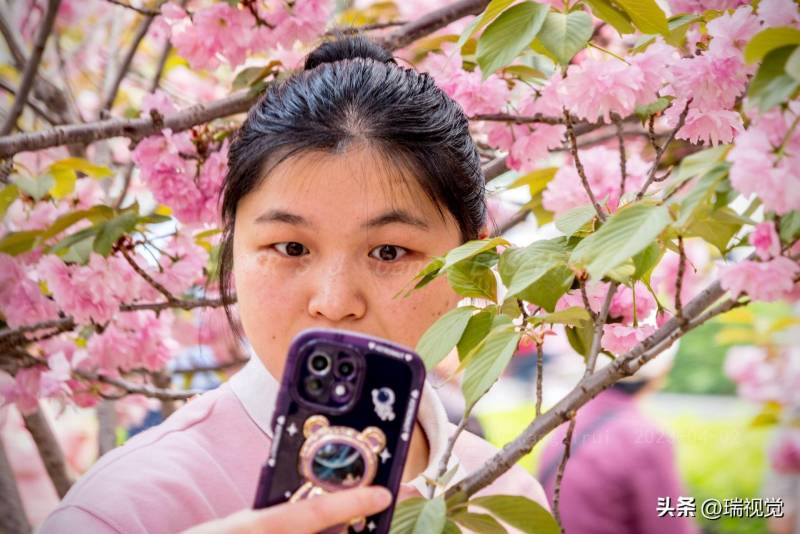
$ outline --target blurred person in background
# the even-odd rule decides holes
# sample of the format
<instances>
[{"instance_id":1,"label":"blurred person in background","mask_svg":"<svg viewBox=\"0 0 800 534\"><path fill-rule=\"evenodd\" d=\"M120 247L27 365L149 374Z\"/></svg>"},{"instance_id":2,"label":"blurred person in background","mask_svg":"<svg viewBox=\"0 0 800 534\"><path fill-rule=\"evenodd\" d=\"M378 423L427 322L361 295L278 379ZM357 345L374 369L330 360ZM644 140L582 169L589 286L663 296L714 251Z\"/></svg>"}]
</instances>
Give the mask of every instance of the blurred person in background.
<instances>
[{"instance_id":1,"label":"blurred person in background","mask_svg":"<svg viewBox=\"0 0 800 534\"><path fill-rule=\"evenodd\" d=\"M577 412L570 453L560 486L559 511L564 531L571 534L693 534L699 532L692 516L686 517L679 504L679 497L689 497L678 473L671 438L639 410L639 403L644 396L659 389L671 367L678 343L674 345L643 367L636 375L626 378L601 393ZM539 464L539 478L552 507L554 500L555 484L564 450L563 441L569 424L565 423L553 432L542 453ZM658 500L668 498L662 508Z\"/></svg>"}]
</instances>

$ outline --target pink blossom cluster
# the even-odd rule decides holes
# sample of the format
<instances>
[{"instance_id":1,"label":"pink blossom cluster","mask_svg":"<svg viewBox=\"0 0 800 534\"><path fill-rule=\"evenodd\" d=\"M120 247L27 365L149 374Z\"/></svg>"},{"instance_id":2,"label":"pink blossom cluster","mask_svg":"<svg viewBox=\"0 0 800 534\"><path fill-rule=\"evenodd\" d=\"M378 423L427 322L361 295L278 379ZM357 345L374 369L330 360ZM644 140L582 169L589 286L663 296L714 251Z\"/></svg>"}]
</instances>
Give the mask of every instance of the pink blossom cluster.
<instances>
[{"instance_id":1,"label":"pink blossom cluster","mask_svg":"<svg viewBox=\"0 0 800 534\"><path fill-rule=\"evenodd\" d=\"M612 113L624 118L632 114L636 106L648 104L656 100L660 89L668 80L671 69L679 59L676 49L659 41L649 46L643 53L631 56L628 63L615 58L608 58L597 59L586 57L578 65L569 65L566 78L556 86L561 102L576 116L595 123L600 119L610 123Z\"/></svg>"},{"instance_id":2,"label":"pink blossom cluster","mask_svg":"<svg viewBox=\"0 0 800 534\"><path fill-rule=\"evenodd\" d=\"M736 383L739 395L754 402L776 402L791 406L800 404L800 350L796 347L766 347L743 345L731 347L727 353L724 369L727 376Z\"/></svg>"},{"instance_id":3,"label":"pink blossom cluster","mask_svg":"<svg viewBox=\"0 0 800 534\"><path fill-rule=\"evenodd\" d=\"M149 187L157 201L170 207L181 222L190 223L215 222L218 217L217 200L227 168L227 154L228 144L226 139L219 150L210 154L200 166L197 161L198 154L188 132L174 134L168 129L164 129L161 135L149 136L140 142L132 154L132 159L138 167L144 182Z\"/></svg>"},{"instance_id":4,"label":"pink blossom cluster","mask_svg":"<svg viewBox=\"0 0 800 534\"><path fill-rule=\"evenodd\" d=\"M125 260L116 256L106 258L92 252L87 265L67 264L56 255L46 254L37 265L37 270L60 309L80 324L96 323L101 324L108 322L118 310L121 303L134 301L141 293L144 283Z\"/></svg>"},{"instance_id":5,"label":"pink blossom cluster","mask_svg":"<svg viewBox=\"0 0 800 534\"><path fill-rule=\"evenodd\" d=\"M789 427L779 434L779 436L769 449L769 457L771 466L776 472L789 475L796 475L800 474L800 429L793 427Z\"/></svg>"},{"instance_id":6,"label":"pink blossom cluster","mask_svg":"<svg viewBox=\"0 0 800 534\"><path fill-rule=\"evenodd\" d=\"M664 93L675 97L671 107L664 112L664 125L669 128L677 126L681 114L688 103L689 107L683 127L679 130L677 137L696 143L707 142L712 145L731 142L744 128L740 114L732 109L736 101L745 91L749 76L755 72L755 66L746 65L741 51L750 38L761 28L759 22L749 6L741 6L732 13L725 13L707 23L707 32L711 39L708 50L701 54L679 59L671 68L671 80Z\"/></svg>"},{"instance_id":7,"label":"pink blossom cluster","mask_svg":"<svg viewBox=\"0 0 800 534\"><path fill-rule=\"evenodd\" d=\"M9 255L0 253L0 311L9 327L14 328L28 324L32 324L58 318L58 310L56 303L44 296L37 282L30 275L30 271L24 268L18 259Z\"/></svg>"},{"instance_id":8,"label":"pink blossom cluster","mask_svg":"<svg viewBox=\"0 0 800 534\"><path fill-rule=\"evenodd\" d=\"M742 5L749 4L748 0L668 0L668 3L672 10L672 14L676 15L680 13L702 13L707 10L720 10L733 9Z\"/></svg>"},{"instance_id":9,"label":"pink blossom cluster","mask_svg":"<svg viewBox=\"0 0 800 534\"><path fill-rule=\"evenodd\" d=\"M37 410L39 405L39 399L54 397L63 400L69 395L73 397L76 402L86 401L80 394L81 385L71 377L72 364L69 359L78 360L72 355L76 352L74 344L67 351L70 356L62 350L52 351L47 359L47 365L39 365L19 369L13 378L0 372L0 405L15 403L23 414L28 414ZM51 340L49 347L55 347Z\"/></svg>"},{"instance_id":10,"label":"pink blossom cluster","mask_svg":"<svg viewBox=\"0 0 800 534\"><path fill-rule=\"evenodd\" d=\"M619 149L602 146L596 146L578 152L589 184L596 199L609 212L616 211L619 206L621 195L621 171ZM553 179L549 182L543 193L543 206L557 215L573 208L588 204L590 200L574 163L574 161L560 167ZM626 171L625 192L636 191L643 185L649 167L635 150L626 155Z\"/></svg>"},{"instance_id":11,"label":"pink blossom cluster","mask_svg":"<svg viewBox=\"0 0 800 534\"><path fill-rule=\"evenodd\" d=\"M800 209L800 132L796 127L793 134L787 139L791 125L800 114L800 104L794 103L786 110L775 109L762 114L753 111L754 116L753 122L747 130L738 136L734 145L727 156L727 160L732 164L729 175L732 186L743 195L748 197L754 194L761 198L765 210L782 216L791 211Z\"/></svg>"},{"instance_id":12,"label":"pink blossom cluster","mask_svg":"<svg viewBox=\"0 0 800 534\"><path fill-rule=\"evenodd\" d=\"M255 2L251 4L253 11L242 5L232 5L226 2L217 2L192 12L191 17L183 8L170 1L161 7L163 18L171 27L171 41L181 56L186 58L192 67L213 69L220 65L220 60L224 59L233 67L242 64L249 54L261 52L280 46L289 47L297 40L306 41L315 38L324 28L332 12L332 3L328 0L307 0L291 3L274 0L266 2Z\"/></svg>"},{"instance_id":13,"label":"pink blossom cluster","mask_svg":"<svg viewBox=\"0 0 800 534\"><path fill-rule=\"evenodd\" d=\"M608 312L607 323L604 327L601 342L602 348L616 354L623 354L653 333L656 328L651 320L657 304L653 296L642 282L635 282L635 290L624 285L618 287L610 303ZM589 281L586 285L586 294L591 310L595 313L599 313L605 301L610 284L605 282ZM571 290L560 298L556 306L556 311L576 306L584 308L584 301L580 290Z\"/></svg>"},{"instance_id":14,"label":"pink blossom cluster","mask_svg":"<svg viewBox=\"0 0 800 534\"><path fill-rule=\"evenodd\" d=\"M170 330L173 319L171 312L163 311L158 315L149 310L132 312L116 316L111 324L101 333L93 335L89 340L87 346L88 357L82 362L82 366L112 376L141 367L153 371L161 370L178 348L177 343L172 339Z\"/></svg>"},{"instance_id":15,"label":"pink blossom cluster","mask_svg":"<svg viewBox=\"0 0 800 534\"><path fill-rule=\"evenodd\" d=\"M510 91L505 81L493 73L483 82L480 68L476 67L474 71L470 72L464 70L461 56L453 43L446 43L442 45L443 54L429 54L421 67L434 78L441 89L460 104L467 116L479 114L498 113L504 108L510 96Z\"/></svg>"}]
</instances>

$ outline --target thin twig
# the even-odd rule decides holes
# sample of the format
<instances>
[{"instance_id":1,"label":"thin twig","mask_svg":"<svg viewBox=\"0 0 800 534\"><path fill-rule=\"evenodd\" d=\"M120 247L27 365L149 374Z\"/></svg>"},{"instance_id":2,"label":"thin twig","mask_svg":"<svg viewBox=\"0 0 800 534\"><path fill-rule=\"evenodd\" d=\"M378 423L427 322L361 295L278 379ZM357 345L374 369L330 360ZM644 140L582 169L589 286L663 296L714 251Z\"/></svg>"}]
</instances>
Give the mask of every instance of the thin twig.
<instances>
[{"instance_id":1,"label":"thin twig","mask_svg":"<svg viewBox=\"0 0 800 534\"><path fill-rule=\"evenodd\" d=\"M142 269L134 259L130 255L124 246L120 247L120 251L125 259L137 274L166 298L169 303L175 303L179 301L174 295L161 284L150 276L147 272Z\"/></svg>"},{"instance_id":2,"label":"thin twig","mask_svg":"<svg viewBox=\"0 0 800 534\"><path fill-rule=\"evenodd\" d=\"M130 67L140 44L146 35L150 26L158 12L154 12L154 14L147 15L139 24L131 42L111 81L107 86L101 101L100 112L101 117L106 115L111 109L115 100L122 82Z\"/></svg>"},{"instance_id":3,"label":"thin twig","mask_svg":"<svg viewBox=\"0 0 800 534\"><path fill-rule=\"evenodd\" d=\"M536 346L537 355L536 353L536 368L537 372L536 379L536 396L535 413L536 417L540 416L542 412L543 396L543 344L537 341Z\"/></svg>"},{"instance_id":4,"label":"thin twig","mask_svg":"<svg viewBox=\"0 0 800 534\"><path fill-rule=\"evenodd\" d=\"M686 256L683 239L683 235L678 235L677 240L678 238L679 259L675 290L675 299L676 317L678 318L682 325L685 324L685 320L683 316L682 299L681 295L685 270Z\"/></svg>"},{"instance_id":5,"label":"thin twig","mask_svg":"<svg viewBox=\"0 0 800 534\"><path fill-rule=\"evenodd\" d=\"M563 111L568 138L570 145L571 152L577 172L581 179L584 188L597 214L600 221L605 221L605 214L599 205L593 193L591 188L583 166L579 156L576 137L573 123L568 111L565 107Z\"/></svg>"},{"instance_id":6,"label":"thin twig","mask_svg":"<svg viewBox=\"0 0 800 534\"><path fill-rule=\"evenodd\" d=\"M0 129L0 136L4 136L11 132L23 110L34 83L47 40L51 32L59 6L61 0L48 0L46 11L37 33L34 46L25 66L20 84L13 104L4 123Z\"/></svg>"},{"instance_id":7,"label":"thin twig","mask_svg":"<svg viewBox=\"0 0 800 534\"><path fill-rule=\"evenodd\" d=\"M51 125L55 125L60 123L59 119L50 115L48 111L44 110L38 103L29 98L26 103L27 106L31 108L31 110ZM0 79L0 88L12 95L17 95L17 90L3 79Z\"/></svg>"},{"instance_id":8,"label":"thin twig","mask_svg":"<svg viewBox=\"0 0 800 534\"><path fill-rule=\"evenodd\" d=\"M15 478L13 469L8 459L2 437L0 435L0 531L8 533L29 533L31 530Z\"/></svg>"},{"instance_id":9,"label":"thin twig","mask_svg":"<svg viewBox=\"0 0 800 534\"><path fill-rule=\"evenodd\" d=\"M428 498L433 498L437 481L443 477L447 470L447 465L454 449L457 439L468 423L474 404L465 407L464 413L454 431L448 439L445 451L439 462L437 475L435 481L428 481L430 489L429 496Z\"/></svg>"},{"instance_id":10,"label":"thin twig","mask_svg":"<svg viewBox=\"0 0 800 534\"><path fill-rule=\"evenodd\" d=\"M130 10L134 11L138 13L152 18L159 15L161 13L157 10L152 10L144 8L140 8L123 2L119 0L104 0L107 2Z\"/></svg>"},{"instance_id":11,"label":"thin twig","mask_svg":"<svg viewBox=\"0 0 800 534\"><path fill-rule=\"evenodd\" d=\"M562 443L564 446L562 457L558 467L555 481L553 501L553 515L560 528L562 533L566 532L561 521L560 510L560 500L561 486L567 462L570 456L572 439L576 422L576 412L572 411L568 416L569 420L569 424Z\"/></svg>"},{"instance_id":12,"label":"thin twig","mask_svg":"<svg viewBox=\"0 0 800 534\"><path fill-rule=\"evenodd\" d=\"M620 189L620 198L625 194L625 184L627 177L626 153L625 146L622 120L618 115L614 115L614 121L616 128L616 136L618 140L620 159L620 170L621 174Z\"/></svg>"},{"instance_id":13,"label":"thin twig","mask_svg":"<svg viewBox=\"0 0 800 534\"><path fill-rule=\"evenodd\" d=\"M532 116L525 116L500 113L496 113L494 114L478 114L467 118L471 121L484 121L507 122L518 124L528 124L537 123L555 125L560 124L564 124L564 119L545 116L546 115L539 114Z\"/></svg>"},{"instance_id":14,"label":"thin twig","mask_svg":"<svg viewBox=\"0 0 800 534\"><path fill-rule=\"evenodd\" d=\"M646 194L647 190L654 180L661 160L664 154L678 132L684 125L689 111L689 107L693 99L689 97L679 117L677 124L668 136L663 145L656 147L656 153L646 181L636 196L636 201L640 199Z\"/></svg>"}]
</instances>

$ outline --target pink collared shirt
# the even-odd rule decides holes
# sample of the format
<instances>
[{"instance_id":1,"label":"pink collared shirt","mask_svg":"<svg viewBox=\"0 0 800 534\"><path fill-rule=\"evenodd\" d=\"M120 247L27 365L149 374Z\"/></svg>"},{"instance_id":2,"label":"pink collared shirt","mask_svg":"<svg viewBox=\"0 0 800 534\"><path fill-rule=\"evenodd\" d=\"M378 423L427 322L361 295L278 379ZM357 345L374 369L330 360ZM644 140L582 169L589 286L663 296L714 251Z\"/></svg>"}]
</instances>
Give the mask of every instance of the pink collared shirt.
<instances>
[{"instance_id":1,"label":"pink collared shirt","mask_svg":"<svg viewBox=\"0 0 800 534\"><path fill-rule=\"evenodd\" d=\"M161 424L133 437L124 445L106 454L74 485L54 512L47 518L38 531L42 533L173 533L213 519L224 517L252 505L260 470L270 448L272 411L279 385L257 358L251 358L247 365L223 385L192 400ZM417 417L429 443L429 464L423 473L402 485L401 495L418 490L425 496L425 475L434 478L454 425L448 422L442 404L433 388L426 381ZM449 466L458 466L450 485L482 466L497 450L479 437L464 431L456 442ZM477 494L525 495L549 509L546 497L539 483L518 465Z\"/></svg>"}]
</instances>

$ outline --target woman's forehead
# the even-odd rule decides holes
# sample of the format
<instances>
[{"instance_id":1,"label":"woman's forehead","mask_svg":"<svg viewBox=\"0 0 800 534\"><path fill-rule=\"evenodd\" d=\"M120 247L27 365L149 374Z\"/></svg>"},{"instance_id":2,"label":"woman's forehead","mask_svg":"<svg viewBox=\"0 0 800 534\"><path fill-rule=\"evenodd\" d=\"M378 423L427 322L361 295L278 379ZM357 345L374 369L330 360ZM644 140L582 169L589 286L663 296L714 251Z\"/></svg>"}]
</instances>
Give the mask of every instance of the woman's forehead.
<instances>
[{"instance_id":1,"label":"woman's forehead","mask_svg":"<svg viewBox=\"0 0 800 534\"><path fill-rule=\"evenodd\" d=\"M316 152L303 152L285 160L273 168L256 189L247 195L240 203L238 214L252 220L266 213L281 211L299 214L310 222L338 220L344 223L346 218L368 221L393 212L431 226L444 223L440 212L406 165L387 157L378 150L360 145L341 153Z\"/></svg>"}]
</instances>

